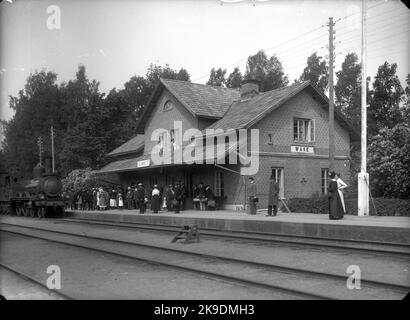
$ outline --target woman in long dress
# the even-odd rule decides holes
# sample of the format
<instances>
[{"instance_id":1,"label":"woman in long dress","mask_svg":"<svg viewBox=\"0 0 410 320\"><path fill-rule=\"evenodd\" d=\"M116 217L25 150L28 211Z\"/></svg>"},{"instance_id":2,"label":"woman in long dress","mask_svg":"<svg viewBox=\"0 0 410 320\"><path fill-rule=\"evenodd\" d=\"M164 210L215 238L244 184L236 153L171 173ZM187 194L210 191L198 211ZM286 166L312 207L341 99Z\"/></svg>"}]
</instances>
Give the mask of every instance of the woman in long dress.
<instances>
[{"instance_id":1,"label":"woman in long dress","mask_svg":"<svg viewBox=\"0 0 410 320\"><path fill-rule=\"evenodd\" d=\"M151 196L152 196L151 201L151 209L154 213L158 213L158 212L160 209L160 203L161 201L160 192L157 185L154 185Z\"/></svg>"},{"instance_id":2,"label":"woman in long dress","mask_svg":"<svg viewBox=\"0 0 410 320\"><path fill-rule=\"evenodd\" d=\"M347 186L347 185L340 177L340 173L337 173L335 176L338 186L338 190L342 205L344 213L345 215L346 213L346 208L344 199L343 188L344 190Z\"/></svg>"},{"instance_id":3,"label":"woman in long dress","mask_svg":"<svg viewBox=\"0 0 410 320\"><path fill-rule=\"evenodd\" d=\"M336 176L335 172L331 172L330 175L331 181L330 181L328 190L329 194L328 196L329 200L329 219L342 219L344 214L343 206L341 200L339 193L338 184L335 177Z\"/></svg>"},{"instance_id":4,"label":"woman in long dress","mask_svg":"<svg viewBox=\"0 0 410 320\"><path fill-rule=\"evenodd\" d=\"M107 192L102 188L100 188L100 201L99 206L101 210L106 210L106 208L108 204L109 197Z\"/></svg>"}]
</instances>

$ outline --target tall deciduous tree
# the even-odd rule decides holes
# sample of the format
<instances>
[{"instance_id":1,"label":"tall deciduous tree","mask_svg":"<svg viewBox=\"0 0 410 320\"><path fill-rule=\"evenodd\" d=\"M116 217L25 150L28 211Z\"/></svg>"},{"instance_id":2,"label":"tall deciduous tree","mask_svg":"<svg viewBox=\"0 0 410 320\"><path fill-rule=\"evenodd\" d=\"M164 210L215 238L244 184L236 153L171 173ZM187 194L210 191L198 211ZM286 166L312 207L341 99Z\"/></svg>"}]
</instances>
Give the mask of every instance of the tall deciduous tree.
<instances>
[{"instance_id":1,"label":"tall deciduous tree","mask_svg":"<svg viewBox=\"0 0 410 320\"><path fill-rule=\"evenodd\" d=\"M226 86L229 88L240 88L242 83L243 77L239 68L235 68L233 72L230 74L229 75L226 82Z\"/></svg>"},{"instance_id":2,"label":"tall deciduous tree","mask_svg":"<svg viewBox=\"0 0 410 320\"><path fill-rule=\"evenodd\" d=\"M368 161L369 173L372 178L371 180L373 189L374 196L394 197L405 198L410 198L410 128L408 124L404 123L400 123L391 128L382 128L377 135L371 137L368 149L368 153L369 157Z\"/></svg>"},{"instance_id":3,"label":"tall deciduous tree","mask_svg":"<svg viewBox=\"0 0 410 320\"><path fill-rule=\"evenodd\" d=\"M260 90L265 92L288 85L289 81L287 76L285 74L281 63L278 58L273 54L269 59L263 50L261 50L253 56L248 56L245 78L248 79L255 79L261 81L261 86Z\"/></svg>"},{"instance_id":4,"label":"tall deciduous tree","mask_svg":"<svg viewBox=\"0 0 410 320\"><path fill-rule=\"evenodd\" d=\"M376 134L381 127L393 128L398 123L403 121L399 103L401 100L404 92L397 75L396 76L397 65L396 63L390 64L386 61L383 65L379 66L377 74L373 83L373 89L371 92L370 105L368 110L369 122L368 129L370 133Z\"/></svg>"},{"instance_id":5,"label":"tall deciduous tree","mask_svg":"<svg viewBox=\"0 0 410 320\"><path fill-rule=\"evenodd\" d=\"M406 84L404 102L402 110L403 117L406 122L410 125L410 74L408 74L406 78Z\"/></svg>"},{"instance_id":6,"label":"tall deciduous tree","mask_svg":"<svg viewBox=\"0 0 410 320\"><path fill-rule=\"evenodd\" d=\"M7 163L7 169L13 174L18 172L29 173L39 161L37 139L39 136L43 136L44 146L44 156L48 156L50 148L50 127L52 123L57 129L61 127L61 121L63 116L60 109L61 103L58 87L56 83L57 75L52 72L41 71L33 73L29 76L25 85L24 89L19 91L18 96L10 98L10 106L15 112L14 116L8 121L3 121L4 131L3 150L5 159Z\"/></svg>"},{"instance_id":7,"label":"tall deciduous tree","mask_svg":"<svg viewBox=\"0 0 410 320\"><path fill-rule=\"evenodd\" d=\"M356 127L360 127L361 111L361 66L358 61L357 53L348 53L346 56L342 64L340 71L336 72L337 82L335 88L336 105L339 107L344 114Z\"/></svg>"},{"instance_id":8,"label":"tall deciduous tree","mask_svg":"<svg viewBox=\"0 0 410 320\"><path fill-rule=\"evenodd\" d=\"M226 74L226 69L223 70L220 68L217 69L213 68L211 70L209 79L206 84L208 85L217 86L224 86L226 82L225 76Z\"/></svg>"},{"instance_id":9,"label":"tall deciduous tree","mask_svg":"<svg viewBox=\"0 0 410 320\"><path fill-rule=\"evenodd\" d=\"M309 80L314 85L319 88L324 93L328 84L328 80L329 76L328 67L325 60L320 56L317 55L317 53L313 53L312 55L307 58L307 65L304 70L300 78L301 81L305 81Z\"/></svg>"},{"instance_id":10,"label":"tall deciduous tree","mask_svg":"<svg viewBox=\"0 0 410 320\"><path fill-rule=\"evenodd\" d=\"M98 167L101 163L106 150L105 131L101 126L107 113L103 106L104 95L99 90L99 83L95 80L89 81L86 75L86 71L84 66L79 66L75 79L61 86L61 92L63 103L64 120L63 123L65 130L57 131L57 136L63 136L62 149L59 155L59 161L64 169L62 173L67 173L74 169L86 167Z\"/></svg>"}]
</instances>

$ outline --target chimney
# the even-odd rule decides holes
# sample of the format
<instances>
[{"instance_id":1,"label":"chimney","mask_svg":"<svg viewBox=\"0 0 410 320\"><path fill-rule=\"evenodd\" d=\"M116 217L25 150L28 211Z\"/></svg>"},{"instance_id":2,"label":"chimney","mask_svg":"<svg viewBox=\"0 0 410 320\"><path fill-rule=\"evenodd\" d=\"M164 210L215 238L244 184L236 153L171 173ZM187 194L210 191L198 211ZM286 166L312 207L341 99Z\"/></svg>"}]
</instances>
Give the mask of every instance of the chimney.
<instances>
[{"instance_id":1,"label":"chimney","mask_svg":"<svg viewBox=\"0 0 410 320\"><path fill-rule=\"evenodd\" d=\"M241 86L241 99L245 99L252 98L260 93L259 92L260 81L255 79L246 79L242 81Z\"/></svg>"}]
</instances>

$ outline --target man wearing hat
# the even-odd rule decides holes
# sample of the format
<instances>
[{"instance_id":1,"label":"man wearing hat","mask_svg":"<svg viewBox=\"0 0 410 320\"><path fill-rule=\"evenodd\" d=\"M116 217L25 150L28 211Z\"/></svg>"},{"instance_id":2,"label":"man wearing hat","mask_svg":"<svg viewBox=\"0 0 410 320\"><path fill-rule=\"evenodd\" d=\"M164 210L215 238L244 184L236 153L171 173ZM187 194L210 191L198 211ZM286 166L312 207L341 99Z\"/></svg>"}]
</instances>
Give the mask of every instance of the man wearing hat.
<instances>
[{"instance_id":1,"label":"man wearing hat","mask_svg":"<svg viewBox=\"0 0 410 320\"><path fill-rule=\"evenodd\" d=\"M136 194L137 200L137 204L140 210L140 214L143 214L145 211L146 204L145 201L145 190L141 182L140 184L139 182Z\"/></svg>"},{"instance_id":2,"label":"man wearing hat","mask_svg":"<svg viewBox=\"0 0 410 320\"><path fill-rule=\"evenodd\" d=\"M256 203L258 200L259 199L255 196L257 195L257 190L255 182L253 177L250 177L249 180L250 182L248 192L248 198L249 204L248 202L249 208L249 214L254 215L256 215Z\"/></svg>"},{"instance_id":3,"label":"man wearing hat","mask_svg":"<svg viewBox=\"0 0 410 320\"><path fill-rule=\"evenodd\" d=\"M170 184L165 194L167 209L167 211L172 211L173 207L173 200L175 199L174 194L173 186L174 185Z\"/></svg>"}]
</instances>

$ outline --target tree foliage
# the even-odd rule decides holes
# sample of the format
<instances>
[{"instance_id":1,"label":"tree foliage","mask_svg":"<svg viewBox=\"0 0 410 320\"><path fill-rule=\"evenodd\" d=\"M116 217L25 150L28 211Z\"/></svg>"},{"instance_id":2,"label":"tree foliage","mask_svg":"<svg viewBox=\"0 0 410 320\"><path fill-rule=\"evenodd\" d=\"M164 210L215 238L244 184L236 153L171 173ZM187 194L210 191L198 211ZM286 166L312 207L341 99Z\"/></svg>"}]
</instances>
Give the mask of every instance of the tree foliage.
<instances>
[{"instance_id":1,"label":"tree foliage","mask_svg":"<svg viewBox=\"0 0 410 320\"><path fill-rule=\"evenodd\" d=\"M88 190L91 188L96 187L98 182L97 177L95 173L91 168L87 167L88 168L74 170L67 174L67 175L62 181L63 191L71 193L75 193L82 190Z\"/></svg>"},{"instance_id":2,"label":"tree foliage","mask_svg":"<svg viewBox=\"0 0 410 320\"><path fill-rule=\"evenodd\" d=\"M404 198L410 198L410 128L408 124L404 123L400 123L392 128L382 128L378 134L371 137L368 149L368 171L371 179L370 184L373 190L373 196L395 197Z\"/></svg>"},{"instance_id":3,"label":"tree foliage","mask_svg":"<svg viewBox=\"0 0 410 320\"><path fill-rule=\"evenodd\" d=\"M233 72L230 74L229 75L226 81L226 86L229 88L240 88L242 83L243 77L239 68L235 68Z\"/></svg>"},{"instance_id":4,"label":"tree foliage","mask_svg":"<svg viewBox=\"0 0 410 320\"><path fill-rule=\"evenodd\" d=\"M405 122L406 121L410 126L410 74L408 74L406 78L406 85L405 92L404 103L402 109L403 117Z\"/></svg>"},{"instance_id":5,"label":"tree foliage","mask_svg":"<svg viewBox=\"0 0 410 320\"><path fill-rule=\"evenodd\" d=\"M226 82L225 76L226 74L226 69L223 70L220 68L217 69L213 68L211 70L209 79L206 84L208 85L217 86L225 86Z\"/></svg>"},{"instance_id":6,"label":"tree foliage","mask_svg":"<svg viewBox=\"0 0 410 320\"><path fill-rule=\"evenodd\" d=\"M348 119L352 122L354 126L360 128L361 110L361 66L358 62L358 58L356 53L348 53L346 56L342 64L340 71L336 72L337 82L335 88L335 92L336 104Z\"/></svg>"},{"instance_id":7,"label":"tree foliage","mask_svg":"<svg viewBox=\"0 0 410 320\"><path fill-rule=\"evenodd\" d=\"M312 84L319 88L323 92L325 92L327 87L328 83L329 74L328 67L325 60L321 56L317 56L317 53L313 53L312 55L307 58L307 65L303 71L302 75L300 77L300 81L305 81L310 80Z\"/></svg>"},{"instance_id":8,"label":"tree foliage","mask_svg":"<svg viewBox=\"0 0 410 320\"><path fill-rule=\"evenodd\" d=\"M261 86L260 90L264 92L279 88L288 85L289 81L287 77L284 72L282 65L278 58L273 54L269 59L263 50L261 50L253 56L249 56L247 62L247 66L245 76L246 79L255 79L261 81Z\"/></svg>"},{"instance_id":9,"label":"tree foliage","mask_svg":"<svg viewBox=\"0 0 410 320\"><path fill-rule=\"evenodd\" d=\"M393 128L396 124L401 122L403 114L400 109L400 102L404 92L397 75L396 76L397 65L396 63L390 64L386 61L383 65L379 66L377 74L373 83L373 90L371 90L370 95L371 95L368 112L369 121L368 126L368 131L372 134L377 134L380 128L386 127L389 128Z\"/></svg>"},{"instance_id":10,"label":"tree foliage","mask_svg":"<svg viewBox=\"0 0 410 320\"><path fill-rule=\"evenodd\" d=\"M10 97L10 106L15 112L14 116L8 121L1 122L4 129L4 135L2 156L10 173L25 172L30 172L39 160L37 138L42 136L44 149L43 157L49 157L51 152L50 128L53 124L55 131L55 145L56 167L57 171L64 175L74 170L89 167L97 169L104 164L104 155L119 146L135 134L135 129L138 118L156 86L160 77L189 81L189 74L185 69L173 70L168 66L163 67L151 64L145 77L135 76L125 83L123 89L119 90L113 89L106 95L100 91L98 82L87 78L85 67L80 65L74 79L57 85L57 76L54 72L39 71L30 75L23 90L15 97Z\"/></svg>"}]
</instances>

